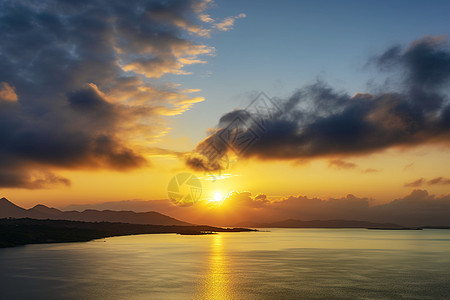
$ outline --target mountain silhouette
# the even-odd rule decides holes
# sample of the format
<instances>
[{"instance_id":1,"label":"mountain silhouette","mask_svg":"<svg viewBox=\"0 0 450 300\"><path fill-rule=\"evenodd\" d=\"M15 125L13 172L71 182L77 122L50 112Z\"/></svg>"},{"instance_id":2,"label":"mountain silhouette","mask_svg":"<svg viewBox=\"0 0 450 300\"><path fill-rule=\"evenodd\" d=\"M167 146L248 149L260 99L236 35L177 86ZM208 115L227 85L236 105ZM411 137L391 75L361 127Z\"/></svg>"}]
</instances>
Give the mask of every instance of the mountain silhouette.
<instances>
[{"instance_id":1,"label":"mountain silhouette","mask_svg":"<svg viewBox=\"0 0 450 300\"><path fill-rule=\"evenodd\" d=\"M191 226L192 224L185 222L176 219L154 211L137 213L132 211L120 211L104 210L102 211L89 209L81 212L77 211L62 211L54 208L50 208L41 204L37 205L30 209L25 209L16 205L5 198L0 198L0 218L25 218L40 219L63 220L75 221L96 222L115 222L135 224L156 225L166 225Z\"/></svg>"},{"instance_id":2,"label":"mountain silhouette","mask_svg":"<svg viewBox=\"0 0 450 300\"><path fill-rule=\"evenodd\" d=\"M8 218L6 217L20 218L27 217L29 211L16 205L11 202L4 197L0 199L0 218Z\"/></svg>"},{"instance_id":3,"label":"mountain silhouette","mask_svg":"<svg viewBox=\"0 0 450 300\"><path fill-rule=\"evenodd\" d=\"M48 215L52 215L56 216L61 214L63 212L55 208L50 208L44 205L40 204L37 205L27 211L34 213L34 212Z\"/></svg>"}]
</instances>

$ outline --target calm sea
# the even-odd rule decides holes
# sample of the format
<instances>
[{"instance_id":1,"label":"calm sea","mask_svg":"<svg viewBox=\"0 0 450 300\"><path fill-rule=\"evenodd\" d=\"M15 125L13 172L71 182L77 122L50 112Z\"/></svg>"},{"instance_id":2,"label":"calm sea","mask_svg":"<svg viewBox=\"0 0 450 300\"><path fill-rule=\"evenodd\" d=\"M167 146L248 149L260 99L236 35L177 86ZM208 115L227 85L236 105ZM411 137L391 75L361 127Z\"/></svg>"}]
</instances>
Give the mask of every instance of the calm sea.
<instances>
[{"instance_id":1,"label":"calm sea","mask_svg":"<svg viewBox=\"0 0 450 300\"><path fill-rule=\"evenodd\" d=\"M450 230L394 231L383 231L359 229L270 229L270 232L225 233L200 236L183 236L170 234L117 237L83 243L33 245L0 250L0 299L304 299L318 298L367 299L439 299L450 298Z\"/></svg>"}]
</instances>

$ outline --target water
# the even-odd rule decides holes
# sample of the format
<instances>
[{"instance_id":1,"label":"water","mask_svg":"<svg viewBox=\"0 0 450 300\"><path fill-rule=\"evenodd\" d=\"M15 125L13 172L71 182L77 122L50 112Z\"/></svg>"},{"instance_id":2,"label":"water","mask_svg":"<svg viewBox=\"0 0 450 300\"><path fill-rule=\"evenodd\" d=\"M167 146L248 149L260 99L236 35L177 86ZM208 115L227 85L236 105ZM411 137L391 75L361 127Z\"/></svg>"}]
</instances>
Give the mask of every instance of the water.
<instances>
[{"instance_id":1,"label":"water","mask_svg":"<svg viewBox=\"0 0 450 300\"><path fill-rule=\"evenodd\" d=\"M216 235L184 236L170 234L118 237L81 243L33 245L0 250L0 299L303 299L317 298L400 299L441 299L450 297L450 230L394 231L383 231L359 229L272 229L268 232L222 233Z\"/></svg>"}]
</instances>

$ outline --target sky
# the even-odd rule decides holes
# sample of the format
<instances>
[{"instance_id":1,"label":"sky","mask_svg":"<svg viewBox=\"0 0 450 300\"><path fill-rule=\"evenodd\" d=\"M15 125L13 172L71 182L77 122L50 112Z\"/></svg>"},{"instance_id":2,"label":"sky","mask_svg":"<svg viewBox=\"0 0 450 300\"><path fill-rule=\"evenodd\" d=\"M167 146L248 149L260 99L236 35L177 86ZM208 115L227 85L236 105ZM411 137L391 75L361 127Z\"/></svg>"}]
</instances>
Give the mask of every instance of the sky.
<instances>
[{"instance_id":1,"label":"sky","mask_svg":"<svg viewBox=\"0 0 450 300\"><path fill-rule=\"evenodd\" d=\"M410 216L405 222L432 220L434 215L419 217L408 210L434 207L437 211L450 212L449 198L450 176L447 166L450 158L449 149L450 109L449 103L450 61L448 1L204 1L124 1L0 0L0 195L26 208L40 203L61 208L75 205L79 208L127 205L132 209L153 209L190 221L226 224L250 219L262 221L290 218L362 218L376 220L400 218L399 211ZM171 193L174 180L178 183L189 178L198 180L200 193L180 201ZM392 212L382 218L378 210L390 208Z\"/></svg>"}]
</instances>

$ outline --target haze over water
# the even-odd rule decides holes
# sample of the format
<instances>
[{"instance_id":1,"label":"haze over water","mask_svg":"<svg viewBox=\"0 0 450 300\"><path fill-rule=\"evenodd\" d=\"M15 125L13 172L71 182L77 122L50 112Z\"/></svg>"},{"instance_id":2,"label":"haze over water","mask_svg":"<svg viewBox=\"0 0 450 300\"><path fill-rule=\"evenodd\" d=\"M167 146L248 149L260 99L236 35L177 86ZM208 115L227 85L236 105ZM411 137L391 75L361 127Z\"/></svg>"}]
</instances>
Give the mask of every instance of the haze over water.
<instances>
[{"instance_id":1,"label":"haze over water","mask_svg":"<svg viewBox=\"0 0 450 300\"><path fill-rule=\"evenodd\" d=\"M226 233L198 236L184 236L168 234L117 237L83 243L33 245L0 250L0 299L32 298L37 299L91 299L95 298L112 299L296 299L306 298L427 299L446 298L450 293L448 282L450 275L450 230L396 231L353 229L270 229L270 232Z\"/></svg>"}]
</instances>

